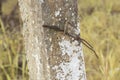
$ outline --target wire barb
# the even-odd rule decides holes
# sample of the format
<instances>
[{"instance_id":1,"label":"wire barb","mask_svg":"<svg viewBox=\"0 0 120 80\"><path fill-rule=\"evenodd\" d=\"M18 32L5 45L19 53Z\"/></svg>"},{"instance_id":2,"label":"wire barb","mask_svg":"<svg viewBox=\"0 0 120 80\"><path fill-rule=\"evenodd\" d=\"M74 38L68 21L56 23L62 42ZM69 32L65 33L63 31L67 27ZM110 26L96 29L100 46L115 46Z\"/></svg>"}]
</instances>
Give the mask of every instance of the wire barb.
<instances>
[{"instance_id":1,"label":"wire barb","mask_svg":"<svg viewBox=\"0 0 120 80\"><path fill-rule=\"evenodd\" d=\"M55 30L64 32L64 34L65 34L72 37L76 40L77 40L81 43L82 43L88 48L92 51L93 51L96 57L99 58L96 52L93 47L94 46L90 46L92 45L87 41L86 40L81 38L79 35L75 36L74 36L68 32L66 31L67 28L66 27L64 28L65 30L64 30L60 29L56 26L52 26L44 25L42 26L44 27L52 29L56 29Z\"/></svg>"}]
</instances>

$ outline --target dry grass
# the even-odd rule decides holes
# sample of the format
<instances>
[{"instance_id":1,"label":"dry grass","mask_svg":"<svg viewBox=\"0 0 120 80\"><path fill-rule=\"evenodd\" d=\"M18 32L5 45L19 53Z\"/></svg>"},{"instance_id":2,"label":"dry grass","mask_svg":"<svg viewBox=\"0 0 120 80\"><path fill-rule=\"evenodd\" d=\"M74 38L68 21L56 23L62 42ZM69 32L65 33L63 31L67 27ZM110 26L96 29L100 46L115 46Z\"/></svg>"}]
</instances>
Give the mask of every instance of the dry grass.
<instances>
[{"instance_id":1,"label":"dry grass","mask_svg":"<svg viewBox=\"0 0 120 80\"><path fill-rule=\"evenodd\" d=\"M99 57L99 59L96 58L94 54L90 50L85 47L84 48L84 52L86 65L87 77L88 80L120 80L120 57L119 59L120 53L120 49L119 51L120 45L119 47L120 41L120 0L78 0L79 2L79 9L80 21L81 27L80 25L81 33L81 37L85 39L92 44L97 53ZM0 18L0 80L16 80L19 78L16 76L20 75L22 80L28 80L28 76L26 64L25 57L24 53L23 47L21 44L22 38L20 32L13 33L11 34L5 27L2 20ZM10 10L6 10L9 8L4 7L4 10L3 10L5 14L9 14L10 12ZM22 62L22 65L18 65L21 64L17 62L23 61ZM14 1L17 2L15 0L11 0L14 2ZM9 2L12 4L15 4L13 3ZM6 3L4 6L7 5Z\"/></svg>"},{"instance_id":2,"label":"dry grass","mask_svg":"<svg viewBox=\"0 0 120 80\"><path fill-rule=\"evenodd\" d=\"M19 76L22 80L27 80L28 78L28 74L27 70L28 70L26 66L26 62L25 55L23 55L24 52L22 42L22 37L19 31L18 34L16 31L13 35L11 32L7 31L6 30L6 29L1 18L0 19L0 80L19 80Z\"/></svg>"},{"instance_id":3,"label":"dry grass","mask_svg":"<svg viewBox=\"0 0 120 80\"><path fill-rule=\"evenodd\" d=\"M82 38L86 39L88 41L93 45L99 57L99 59L96 59L95 55L93 55L91 51L88 49L84 47L84 51L85 57L86 66L87 76L88 80L120 80L120 57L119 59L120 53L120 49L119 51L120 45L119 47L120 39L120 7L116 7L120 5L120 1L118 0L83 0L85 1L81 0L79 2L79 13L81 18L80 22L81 24L80 28L81 30L81 34Z\"/></svg>"}]
</instances>

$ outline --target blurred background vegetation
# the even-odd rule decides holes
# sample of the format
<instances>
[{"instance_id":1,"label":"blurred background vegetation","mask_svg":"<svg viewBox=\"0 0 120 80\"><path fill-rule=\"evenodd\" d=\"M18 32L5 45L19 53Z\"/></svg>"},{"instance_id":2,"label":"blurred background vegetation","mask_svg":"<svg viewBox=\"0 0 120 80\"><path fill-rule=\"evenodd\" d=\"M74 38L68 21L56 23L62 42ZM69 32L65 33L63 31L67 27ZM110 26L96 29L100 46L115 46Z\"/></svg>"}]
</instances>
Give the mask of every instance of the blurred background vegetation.
<instances>
[{"instance_id":1,"label":"blurred background vegetation","mask_svg":"<svg viewBox=\"0 0 120 80\"><path fill-rule=\"evenodd\" d=\"M80 22L81 26L80 27L81 33L81 37L88 41L88 42L92 44L92 45L96 51L99 57L99 59L97 59L93 53L93 52L88 49L83 45L85 60L86 65L87 79L90 80L120 80L120 57L119 59L120 53L119 47L120 41L120 0L78 0L79 2L79 10ZM22 23L20 17L19 9L18 7L17 0L0 0L0 80L28 80L29 76L28 75L28 68L27 68L25 55L21 31L22 27Z\"/></svg>"}]
</instances>

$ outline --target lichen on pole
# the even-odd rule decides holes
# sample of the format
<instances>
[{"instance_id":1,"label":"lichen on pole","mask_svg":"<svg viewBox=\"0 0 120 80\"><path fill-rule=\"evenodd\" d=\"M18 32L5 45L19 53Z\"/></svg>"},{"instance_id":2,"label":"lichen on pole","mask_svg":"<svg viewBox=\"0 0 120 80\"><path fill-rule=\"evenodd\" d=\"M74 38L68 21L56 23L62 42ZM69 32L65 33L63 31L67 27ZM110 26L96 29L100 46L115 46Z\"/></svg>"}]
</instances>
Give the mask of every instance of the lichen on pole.
<instances>
[{"instance_id":1,"label":"lichen on pole","mask_svg":"<svg viewBox=\"0 0 120 80\"><path fill-rule=\"evenodd\" d=\"M28 66L29 70L30 80L86 80L85 66L84 61L82 49L81 44L76 40L72 37L68 35L64 34L66 29L66 22L67 22L73 25L71 27L73 30L71 34L78 34L80 33L79 29L78 17L77 0L19 0L21 15L23 22L23 32L25 44L26 58L27 56ZM42 26L44 25L53 26L51 27L56 29L47 28ZM59 29L61 30L56 30Z\"/></svg>"},{"instance_id":2,"label":"lichen on pole","mask_svg":"<svg viewBox=\"0 0 120 80\"><path fill-rule=\"evenodd\" d=\"M42 2L38 0L19 0L19 4L20 8L21 16L23 23L23 32L22 30L24 41L25 49L27 61L28 65L29 73L30 80L47 80L51 79L49 77L49 70L47 58L47 54L45 45L44 34L44 30L42 26L43 25L42 14L42 8L41 6Z\"/></svg>"},{"instance_id":3,"label":"lichen on pole","mask_svg":"<svg viewBox=\"0 0 120 80\"><path fill-rule=\"evenodd\" d=\"M78 15L78 11L77 0L45 0L43 4L42 3L43 14L42 12L45 28L46 26L45 31L47 35L46 36L46 42L50 44L48 46L47 44L47 49L49 57L50 73L51 71L52 77L51 75L51 80L86 80L85 67L83 55L81 44L79 44L79 41L75 40L74 39L74 38L63 33L65 32L66 27L65 27L67 22L71 24L71 30L67 30L67 31L71 31L70 34L75 35L81 34L80 33L79 28ZM69 26L68 24L67 26Z\"/></svg>"}]
</instances>

